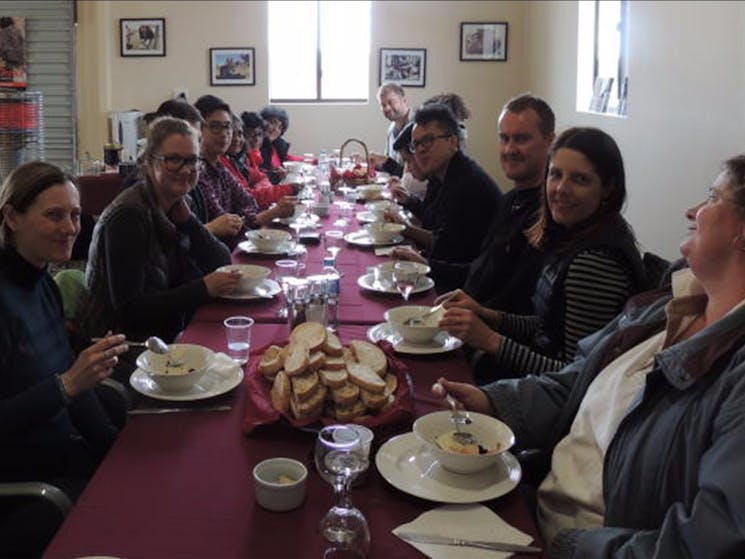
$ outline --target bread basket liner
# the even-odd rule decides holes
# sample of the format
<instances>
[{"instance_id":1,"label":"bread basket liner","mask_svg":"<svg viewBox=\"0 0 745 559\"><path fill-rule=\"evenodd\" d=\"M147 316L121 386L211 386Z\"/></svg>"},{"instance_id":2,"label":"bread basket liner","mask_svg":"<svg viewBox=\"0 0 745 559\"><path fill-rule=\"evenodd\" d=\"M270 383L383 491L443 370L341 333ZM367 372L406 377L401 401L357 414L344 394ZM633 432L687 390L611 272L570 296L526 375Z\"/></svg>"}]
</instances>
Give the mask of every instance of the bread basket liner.
<instances>
[{"instance_id":1,"label":"bread basket liner","mask_svg":"<svg viewBox=\"0 0 745 559\"><path fill-rule=\"evenodd\" d=\"M250 434L259 426L282 423L298 429L321 423L325 425L340 423L335 418L323 416L318 419L309 419L297 420L289 413L281 413L273 408L270 395L272 383L258 372L258 364L268 345L252 353L248 365L247 386L248 396L243 427L244 433ZM378 414L367 416L364 420L355 422L372 429L377 435L391 427L402 424L409 425L414 419L414 406L411 390L411 382L407 368L401 361L395 358L392 345L385 341L380 341L375 344L385 353L388 365L388 372L397 376L397 385L394 402L387 410Z\"/></svg>"}]
</instances>

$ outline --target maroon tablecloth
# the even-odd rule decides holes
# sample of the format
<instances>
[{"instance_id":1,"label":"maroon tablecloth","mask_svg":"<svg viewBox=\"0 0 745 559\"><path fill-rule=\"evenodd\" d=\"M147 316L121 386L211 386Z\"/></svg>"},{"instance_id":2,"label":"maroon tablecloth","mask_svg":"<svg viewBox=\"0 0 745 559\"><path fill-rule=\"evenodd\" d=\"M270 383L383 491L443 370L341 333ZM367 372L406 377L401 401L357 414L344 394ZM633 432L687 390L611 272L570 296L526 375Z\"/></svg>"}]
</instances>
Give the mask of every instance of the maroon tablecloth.
<instances>
[{"instance_id":1,"label":"maroon tablecloth","mask_svg":"<svg viewBox=\"0 0 745 559\"><path fill-rule=\"evenodd\" d=\"M245 401L245 385L216 400L233 404L230 412L197 412L132 418L47 550L45 558L69 558L87 555L110 555L129 558L156 558L321 557L322 543L317 528L320 519L332 503L332 489L312 469L313 434L280 427L261 428L248 437L241 430ZM371 557L421 558L419 551L390 534L392 529L437 505L408 495L388 485L374 470L366 484L353 490L353 500L368 518L372 533ZM282 514L263 510L254 502L251 472L256 463L273 456L290 456L309 465L308 496L303 507ZM427 389L440 374L467 381L471 376L464 359L456 353L436 359L405 359L413 377L417 416L434 410L437 406ZM526 503L516 492L486 504L518 528L538 537ZM223 328L213 321L193 322L183 335L183 341L201 343L215 350L224 350ZM287 338L286 325L261 323L254 327L253 346L258 347ZM344 340L363 337L367 326L342 326L339 333ZM374 441L374 449L384 441Z\"/></svg>"}]
</instances>

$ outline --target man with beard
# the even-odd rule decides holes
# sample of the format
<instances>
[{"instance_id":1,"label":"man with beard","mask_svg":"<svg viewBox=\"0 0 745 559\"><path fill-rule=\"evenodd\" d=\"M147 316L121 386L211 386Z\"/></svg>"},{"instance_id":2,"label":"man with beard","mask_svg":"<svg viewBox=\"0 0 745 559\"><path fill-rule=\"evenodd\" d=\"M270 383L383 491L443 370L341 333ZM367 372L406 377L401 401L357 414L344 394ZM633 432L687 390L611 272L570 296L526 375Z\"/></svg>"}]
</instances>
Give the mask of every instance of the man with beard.
<instances>
[{"instance_id":1,"label":"man with beard","mask_svg":"<svg viewBox=\"0 0 745 559\"><path fill-rule=\"evenodd\" d=\"M371 153L369 164L380 170L400 177L403 172L403 161L400 155L393 146L396 138L407 124L413 120L413 113L410 109L403 89L397 82L386 82L379 89L377 96L383 114L391 123L387 131L385 154Z\"/></svg>"},{"instance_id":2,"label":"man with beard","mask_svg":"<svg viewBox=\"0 0 745 559\"><path fill-rule=\"evenodd\" d=\"M545 177L548 150L554 138L555 117L549 105L541 99L529 94L524 94L507 101L498 118L498 150L502 167L507 177L513 181L514 188L503 197L500 212L495 216L479 256L470 263L458 263L435 259L426 260L408 247L394 250L394 257L429 263L439 291L447 291L463 286L464 291L485 306L515 313L527 313L532 311L532 297L541 265L540 254L528 244L524 232L532 223L540 204L540 198Z\"/></svg>"}]
</instances>

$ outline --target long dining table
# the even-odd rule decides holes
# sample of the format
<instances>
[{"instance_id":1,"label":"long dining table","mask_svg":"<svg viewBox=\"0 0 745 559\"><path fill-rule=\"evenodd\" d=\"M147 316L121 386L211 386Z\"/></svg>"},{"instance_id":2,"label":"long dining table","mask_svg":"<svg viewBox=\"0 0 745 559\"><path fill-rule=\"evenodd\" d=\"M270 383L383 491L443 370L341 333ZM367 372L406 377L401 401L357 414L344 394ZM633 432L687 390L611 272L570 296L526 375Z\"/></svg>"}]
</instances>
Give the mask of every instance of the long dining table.
<instances>
[{"instance_id":1,"label":"long dining table","mask_svg":"<svg viewBox=\"0 0 745 559\"><path fill-rule=\"evenodd\" d=\"M148 405L188 407L186 412L132 416L43 556L62 559L86 556L111 556L125 558L228 558L251 557L302 558L323 556L324 545L317 524L333 502L333 489L313 470L314 433L281 423L258 427L249 434L244 431L245 406L250 405L246 377L236 389L202 402L152 402ZM385 440L374 440L370 472L365 482L352 490L353 501L368 519L372 536L370 557L417 558L423 554L391 533L394 528L439 505L406 493L389 485L375 469L373 454ZM251 355L259 355L268 344L286 342L290 326L277 315L280 303L277 299L245 302L214 301L198 310L178 341L186 343L199 343L217 352L226 350L222 319L239 313L254 318ZM401 304L401 297L364 292L357 285L357 278L372 265L385 261L370 249L344 245L337 259L337 268L343 273L337 334L345 344L354 339L365 339L369 326L382 322L385 309ZM281 513L267 511L255 503L252 470L259 461L276 456L295 458L308 466L307 497L301 508ZM473 380L466 359L459 351L433 355L397 355L408 370L411 381L415 417L441 409L443 403L431 395L430 386L441 376L460 381ZM531 535L538 546L544 547L527 501L519 491L483 503L515 527ZM308 247L308 273L319 271L325 250L322 244ZM237 248L233 262L272 265L274 260L261 255L248 255ZM339 215L336 205L329 217L321 221L321 229L329 229ZM436 298L433 289L416 297L416 303L429 304ZM398 425L397 432L408 432L411 425Z\"/></svg>"}]
</instances>

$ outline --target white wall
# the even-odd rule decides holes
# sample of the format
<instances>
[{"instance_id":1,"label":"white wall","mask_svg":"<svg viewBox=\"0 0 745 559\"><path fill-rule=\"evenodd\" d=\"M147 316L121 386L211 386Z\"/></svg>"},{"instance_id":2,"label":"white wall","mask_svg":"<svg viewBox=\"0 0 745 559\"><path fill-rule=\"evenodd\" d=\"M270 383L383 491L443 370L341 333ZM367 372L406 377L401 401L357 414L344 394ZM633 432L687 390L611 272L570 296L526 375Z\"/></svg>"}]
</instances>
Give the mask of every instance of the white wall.
<instances>
[{"instance_id":1,"label":"white wall","mask_svg":"<svg viewBox=\"0 0 745 559\"><path fill-rule=\"evenodd\" d=\"M673 259L678 256L678 245L687 230L683 210L700 201L718 172L721 160L745 150L745 4L740 2L634 1L630 6L629 116L625 119L576 112L575 105L577 22L577 3L568 1L530 2L525 23L529 48L527 81L534 92L545 96L555 109L560 129L573 125L597 126L610 133L618 141L625 158L629 196L626 217L632 224L643 247Z\"/></svg>"},{"instance_id":2,"label":"white wall","mask_svg":"<svg viewBox=\"0 0 745 559\"><path fill-rule=\"evenodd\" d=\"M207 92L222 97L237 111L260 109L268 103L266 35L266 3L244 1L177 2L151 1L79 1L79 56L80 152L88 151L99 156L106 137L105 115L108 110L134 108L151 112L178 87L188 87L190 101ZM468 151L484 168L499 180L502 176L495 153L495 119L502 104L525 87L525 43L523 39L525 5L519 2L475 1L438 2L374 1L372 11L372 33L369 102L356 105L286 105L292 122L287 137L293 143L293 153L316 152L321 148L338 148L346 138L355 137L365 141L371 150L383 150L386 126L375 97L378 85L379 48L427 48L426 87L407 89L411 105L417 105L433 95L453 90L463 97L473 114L467 124L469 135ZM509 60L505 62L459 62L460 25L461 21L509 21ZM210 87L208 75L208 48L252 46L256 49L256 87ZM162 58L120 58L118 19L123 18L165 18L167 56Z\"/></svg>"}]
</instances>

